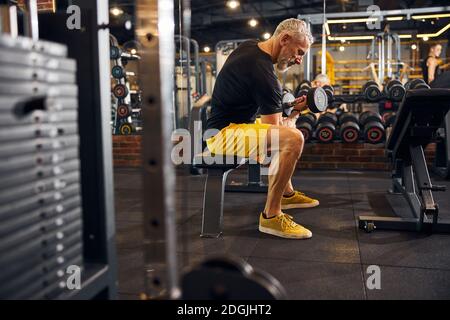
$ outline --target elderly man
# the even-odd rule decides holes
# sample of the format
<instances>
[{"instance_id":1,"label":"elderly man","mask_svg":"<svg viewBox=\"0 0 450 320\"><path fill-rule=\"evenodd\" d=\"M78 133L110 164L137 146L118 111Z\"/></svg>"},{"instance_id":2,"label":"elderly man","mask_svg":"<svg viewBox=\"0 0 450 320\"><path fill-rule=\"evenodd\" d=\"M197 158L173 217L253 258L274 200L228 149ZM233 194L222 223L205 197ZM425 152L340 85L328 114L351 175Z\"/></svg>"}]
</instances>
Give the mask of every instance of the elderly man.
<instances>
[{"instance_id":1,"label":"elderly man","mask_svg":"<svg viewBox=\"0 0 450 320\"><path fill-rule=\"evenodd\" d=\"M285 124L295 122L300 112L307 108L305 96L295 100L294 110L288 118L282 118L282 87L276 75L274 65L280 71L285 71L291 66L300 63L313 42L313 38L304 21L296 19L287 19L279 24L272 37L266 41L246 41L231 53L217 77L212 97L212 109L206 128L221 130L206 142L212 154L254 156L259 161L266 155L262 153L261 142L270 152L272 157L269 169L269 186L265 207L259 218L259 230L264 233L286 238L303 239L312 237L312 232L293 221L292 216L283 213L281 209L317 207L319 202L294 189L290 180L303 149L304 140L300 131ZM257 147L250 145L247 140L252 137L258 138ZM255 116L259 110L261 117L261 123L255 123Z\"/></svg>"}]
</instances>

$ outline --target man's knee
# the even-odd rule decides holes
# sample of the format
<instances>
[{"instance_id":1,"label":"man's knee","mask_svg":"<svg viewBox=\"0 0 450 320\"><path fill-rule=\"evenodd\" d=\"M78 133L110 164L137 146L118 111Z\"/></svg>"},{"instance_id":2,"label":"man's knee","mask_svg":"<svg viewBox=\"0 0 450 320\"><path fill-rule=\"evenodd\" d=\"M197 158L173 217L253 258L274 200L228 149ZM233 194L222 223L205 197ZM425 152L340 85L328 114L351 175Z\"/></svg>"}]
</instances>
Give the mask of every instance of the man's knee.
<instances>
[{"instance_id":1,"label":"man's knee","mask_svg":"<svg viewBox=\"0 0 450 320\"><path fill-rule=\"evenodd\" d=\"M287 132L286 133L285 138L281 146L282 149L288 149L292 152L299 155L303 147L304 143L304 138L300 130L291 128L286 128Z\"/></svg>"}]
</instances>

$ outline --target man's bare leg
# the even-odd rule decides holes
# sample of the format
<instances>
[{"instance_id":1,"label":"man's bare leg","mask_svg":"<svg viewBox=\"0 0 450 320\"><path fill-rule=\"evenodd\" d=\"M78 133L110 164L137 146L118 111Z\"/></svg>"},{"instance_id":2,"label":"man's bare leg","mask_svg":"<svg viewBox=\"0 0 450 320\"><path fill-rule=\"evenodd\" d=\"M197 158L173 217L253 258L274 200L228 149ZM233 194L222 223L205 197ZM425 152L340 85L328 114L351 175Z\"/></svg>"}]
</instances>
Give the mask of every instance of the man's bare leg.
<instances>
[{"instance_id":1,"label":"man's bare leg","mask_svg":"<svg viewBox=\"0 0 450 320\"><path fill-rule=\"evenodd\" d=\"M299 130L284 127L272 126L268 133L268 143L274 157L271 162L269 169L269 182L267 199L264 212L268 218L281 214L281 199L288 183L294 172L297 161L299 158L303 149L304 141L303 137ZM272 130L278 130L279 136L279 142L278 151L272 149L271 136Z\"/></svg>"}]
</instances>

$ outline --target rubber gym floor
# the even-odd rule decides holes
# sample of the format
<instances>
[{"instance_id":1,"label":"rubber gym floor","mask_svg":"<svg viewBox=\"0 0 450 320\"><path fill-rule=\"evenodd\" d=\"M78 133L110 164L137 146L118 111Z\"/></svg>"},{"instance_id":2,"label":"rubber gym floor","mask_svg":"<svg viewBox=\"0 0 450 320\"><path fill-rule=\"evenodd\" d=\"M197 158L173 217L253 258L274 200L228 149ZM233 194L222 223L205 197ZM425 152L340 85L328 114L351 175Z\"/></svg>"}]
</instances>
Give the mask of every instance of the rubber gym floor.
<instances>
[{"instance_id":1,"label":"rubber gym floor","mask_svg":"<svg viewBox=\"0 0 450 320\"><path fill-rule=\"evenodd\" d=\"M313 233L313 238L308 240L286 240L257 232L258 216L264 205L265 194L237 193L226 193L224 207L224 235L218 239L200 239L201 216L204 176L192 176L177 172L178 180L174 196L183 203L184 210L177 209L178 258L181 272L212 254L229 254L241 257L253 266L269 272L282 283L291 299L450 299L450 235L440 234L427 235L410 232L378 231L368 234L358 228L356 217L363 214L392 215L391 204L397 208L406 208L406 204L400 197L386 195L391 183L389 172L315 171L297 171L293 182L296 188L320 200L320 206L312 209L293 209L286 212L294 216L296 221L308 227ZM119 284L120 299L137 299L144 286L144 277L141 184L140 172L136 169L116 169L115 176L116 217ZM368 265L378 265L381 269L381 289L368 290L366 286ZM450 199L446 192L435 192L435 198L440 207L440 217L450 219ZM228 181L245 181L245 172L234 171ZM450 186L449 182L432 175L433 182Z\"/></svg>"}]
</instances>

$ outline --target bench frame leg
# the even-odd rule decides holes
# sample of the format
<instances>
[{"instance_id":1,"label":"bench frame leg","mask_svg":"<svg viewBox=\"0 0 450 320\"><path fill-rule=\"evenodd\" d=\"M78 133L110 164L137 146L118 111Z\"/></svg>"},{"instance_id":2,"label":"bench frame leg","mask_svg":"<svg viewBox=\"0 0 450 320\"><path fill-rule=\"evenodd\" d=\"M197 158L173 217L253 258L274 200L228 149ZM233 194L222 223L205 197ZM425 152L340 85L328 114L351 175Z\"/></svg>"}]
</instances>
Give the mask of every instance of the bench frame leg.
<instances>
[{"instance_id":1,"label":"bench frame leg","mask_svg":"<svg viewBox=\"0 0 450 320\"><path fill-rule=\"evenodd\" d=\"M223 212L224 194L227 177L232 170L225 171L221 169L208 169L205 185L203 203L202 224L201 237L212 238L217 238L222 234Z\"/></svg>"},{"instance_id":2,"label":"bench frame leg","mask_svg":"<svg viewBox=\"0 0 450 320\"><path fill-rule=\"evenodd\" d=\"M261 173L260 164L248 164L247 183L235 183L226 185L225 190L227 192L232 192L263 193L267 193L268 189L268 185L261 181Z\"/></svg>"}]
</instances>

